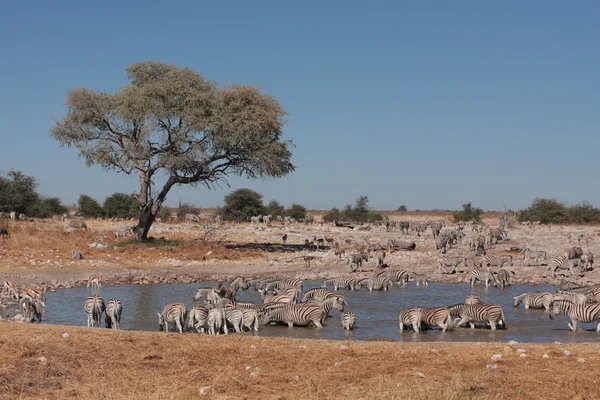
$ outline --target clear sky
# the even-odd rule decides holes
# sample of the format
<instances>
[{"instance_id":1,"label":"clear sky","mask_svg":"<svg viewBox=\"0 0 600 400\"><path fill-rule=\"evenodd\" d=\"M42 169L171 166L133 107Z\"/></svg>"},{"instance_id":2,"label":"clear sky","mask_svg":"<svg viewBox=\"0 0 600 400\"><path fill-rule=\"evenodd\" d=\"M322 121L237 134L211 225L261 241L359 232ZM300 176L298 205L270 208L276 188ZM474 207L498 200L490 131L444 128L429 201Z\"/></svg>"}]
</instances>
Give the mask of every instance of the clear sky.
<instances>
[{"instance_id":1,"label":"clear sky","mask_svg":"<svg viewBox=\"0 0 600 400\"><path fill-rule=\"evenodd\" d=\"M65 115L64 102L68 89L82 87L111 92L127 84L124 68L133 62L155 60L193 68L219 84L234 83L263 86L265 92L278 97L289 114L285 134L296 143L293 160L298 170L286 178L266 181L230 180L231 186L218 190L176 188L168 196L167 205L176 205L181 200L205 207L220 205L226 193L247 186L287 206L295 202L317 210L342 206L365 194L375 209L394 209L404 203L410 209L455 209L467 201L485 209L524 208L536 197L553 197L572 203L586 200L600 207L600 187L597 180L600 137L600 1L534 1L491 2L473 1L372 1L225 1L102 1L2 1L0 9L0 172L16 169L38 178L42 195L61 197L66 204L73 204L82 192L101 200L113 192L131 192L137 189L137 180L96 167L87 169L75 150L62 148L48 136L54 119Z\"/></svg>"}]
</instances>

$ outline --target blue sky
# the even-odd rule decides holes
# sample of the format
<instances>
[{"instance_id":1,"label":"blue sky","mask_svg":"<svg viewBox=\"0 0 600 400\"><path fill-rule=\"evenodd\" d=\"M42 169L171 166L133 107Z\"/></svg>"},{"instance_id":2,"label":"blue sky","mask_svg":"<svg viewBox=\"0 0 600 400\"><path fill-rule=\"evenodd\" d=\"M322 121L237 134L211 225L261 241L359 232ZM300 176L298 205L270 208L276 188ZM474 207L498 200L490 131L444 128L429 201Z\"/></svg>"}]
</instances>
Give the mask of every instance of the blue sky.
<instances>
[{"instance_id":1,"label":"blue sky","mask_svg":"<svg viewBox=\"0 0 600 400\"><path fill-rule=\"evenodd\" d=\"M600 3L591 1L417 2L265 2L202 2L106 1L94 4L78 1L11 2L0 4L0 143L0 172L16 169L38 178L43 195L60 197L70 205L84 192L102 201L109 193L136 191L137 180L96 167L87 168L74 149L61 148L48 135L54 119L65 114L63 105L68 89L82 87L111 92L127 84L124 68L133 62L155 60L190 67L221 84L233 83L258 85L281 101L289 114L285 134L296 143L293 160L298 170L286 178L262 182L233 178L222 190L175 188L166 203L174 206L181 200L205 207L221 205L224 195L237 188L249 187L288 206L295 202L317 210L343 206L366 194L375 209L394 209L403 203L411 209L458 208L467 201L485 209L524 208L536 197L553 197L572 203L586 200L600 207L600 188L597 184L600 106Z\"/></svg>"}]
</instances>

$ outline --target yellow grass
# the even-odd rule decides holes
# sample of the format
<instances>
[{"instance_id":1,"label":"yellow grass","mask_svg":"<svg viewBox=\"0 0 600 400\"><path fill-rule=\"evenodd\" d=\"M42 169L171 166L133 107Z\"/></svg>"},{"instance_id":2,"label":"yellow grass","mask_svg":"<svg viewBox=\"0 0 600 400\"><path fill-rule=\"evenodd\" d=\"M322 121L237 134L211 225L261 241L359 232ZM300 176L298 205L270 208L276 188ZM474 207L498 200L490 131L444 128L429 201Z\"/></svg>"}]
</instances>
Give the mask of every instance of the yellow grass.
<instances>
[{"instance_id":1,"label":"yellow grass","mask_svg":"<svg viewBox=\"0 0 600 400\"><path fill-rule=\"evenodd\" d=\"M115 332L99 329L8 323L0 323L0 399L32 398L59 399L68 398L91 399L178 399L198 397L200 388L208 386L204 398L227 399L333 399L337 398L364 399L454 399L473 398L490 399L537 398L556 399L560 398L587 399L597 398L600 375L596 367L600 361L599 344L571 344L563 346L555 344L521 345L510 347L506 344L362 342L283 339L233 335L216 337L194 334L173 334L146 332ZM495 369L486 368L493 354L503 354ZM525 349L526 357L520 357L517 348ZM72 337L63 339L62 332L68 332ZM563 355L564 348L572 352L571 356ZM47 359L46 365L40 361L41 356Z\"/></svg>"}]
</instances>

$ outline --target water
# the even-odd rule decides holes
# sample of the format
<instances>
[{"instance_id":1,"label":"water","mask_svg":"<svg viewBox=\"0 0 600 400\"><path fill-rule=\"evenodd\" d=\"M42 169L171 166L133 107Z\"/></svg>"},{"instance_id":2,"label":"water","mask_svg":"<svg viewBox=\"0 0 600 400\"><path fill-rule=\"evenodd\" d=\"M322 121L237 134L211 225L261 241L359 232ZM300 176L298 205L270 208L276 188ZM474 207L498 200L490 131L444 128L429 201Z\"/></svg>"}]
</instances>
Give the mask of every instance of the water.
<instances>
[{"instance_id":1,"label":"water","mask_svg":"<svg viewBox=\"0 0 600 400\"><path fill-rule=\"evenodd\" d=\"M363 340L379 338L387 338L403 341L502 341L515 340L521 342L597 342L600 338L600 333L595 332L596 324L578 324L578 333L573 333L567 328L568 318L564 315L557 316L552 322L545 310L526 310L521 306L515 310L512 297L522 292L544 291L555 292L556 287L540 285L521 285L502 290L477 286L472 291L469 284L454 284L432 283L426 288L411 285L405 288L394 286L389 292L341 291L349 305L345 309L356 312L357 324L355 331L342 330L339 323L340 312L333 310L324 328L275 326L262 328L258 333L248 332L243 335L250 335L342 340ZM503 308L508 327L506 331L497 330L460 328L444 333L440 329L429 330L419 334L412 331L398 332L398 314L402 308L445 306L463 302L470 292L479 295L483 302L500 304ZM101 288L101 294L105 302L112 298L119 298L123 305L121 329L133 330L158 331L157 314L168 302L185 302L190 309L193 305L193 296L199 287L213 287L216 283L187 284L127 285ZM43 319L43 323L87 326L87 316L83 309L83 303L92 291L83 287L47 293L47 309ZM261 302L259 293L251 289L238 292L238 301ZM305 281L304 290L320 286L321 281Z\"/></svg>"}]
</instances>

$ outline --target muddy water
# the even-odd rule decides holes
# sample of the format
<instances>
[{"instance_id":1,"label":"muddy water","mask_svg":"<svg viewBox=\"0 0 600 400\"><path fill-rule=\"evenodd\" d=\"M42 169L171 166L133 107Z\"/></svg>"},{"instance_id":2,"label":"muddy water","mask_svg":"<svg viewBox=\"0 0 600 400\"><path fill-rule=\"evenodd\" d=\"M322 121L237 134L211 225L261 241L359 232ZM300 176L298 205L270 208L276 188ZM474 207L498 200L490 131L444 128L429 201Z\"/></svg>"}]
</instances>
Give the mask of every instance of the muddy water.
<instances>
[{"instance_id":1,"label":"muddy water","mask_svg":"<svg viewBox=\"0 0 600 400\"><path fill-rule=\"evenodd\" d=\"M540 285L521 285L502 290L477 286L472 291L469 284L454 284L432 283L427 288L412 286L404 288L394 286L389 292L342 291L348 304L347 309L355 312L357 316L357 328L350 332L342 330L339 324L340 313L334 310L323 329L304 327L271 326L262 328L256 335L341 340L364 340L378 338L387 338L403 341L499 341L516 340L520 342L567 342L580 341L594 342L600 340L600 334L595 332L595 324L578 324L586 330L573 333L567 329L568 318L562 315L551 321L544 310L526 310L521 307L517 309L513 308L513 296L521 292L540 291L556 292L556 287ZM460 328L444 333L437 329L418 334L411 331L398 332L398 314L401 308L447 306L462 302L470 292L479 295L484 302L497 303L503 307L508 327L506 331L483 329ZM197 284L149 285L127 285L101 288L101 294L104 299L119 298L123 305L121 329L134 330L158 331L157 314L168 302L185 302L189 308L193 305L193 297L197 288L215 286L210 283ZM84 287L49 293L43 323L86 326L87 317L83 309L83 303L91 291ZM259 293L251 289L238 292L238 301L260 302ZM304 290L321 285L319 281L306 281ZM254 335L249 332L244 335Z\"/></svg>"}]
</instances>

